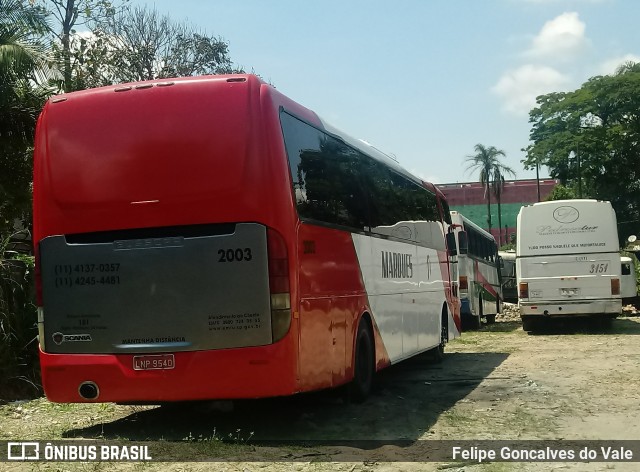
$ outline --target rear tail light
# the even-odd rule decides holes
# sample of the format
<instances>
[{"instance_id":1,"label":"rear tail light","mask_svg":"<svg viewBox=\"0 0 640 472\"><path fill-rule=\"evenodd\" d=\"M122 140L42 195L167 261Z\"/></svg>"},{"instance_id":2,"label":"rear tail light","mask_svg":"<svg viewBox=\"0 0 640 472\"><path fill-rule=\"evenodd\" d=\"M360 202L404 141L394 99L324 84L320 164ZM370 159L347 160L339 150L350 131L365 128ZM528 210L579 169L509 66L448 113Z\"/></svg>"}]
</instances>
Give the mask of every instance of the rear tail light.
<instances>
[{"instance_id":1,"label":"rear tail light","mask_svg":"<svg viewBox=\"0 0 640 472\"><path fill-rule=\"evenodd\" d=\"M271 319L273 342L280 340L285 336L289 329L291 321L291 306L290 301L289 274L287 250L285 242L281 235L272 229L267 229L267 236L268 261L269 271L269 282L271 302Z\"/></svg>"},{"instance_id":2,"label":"rear tail light","mask_svg":"<svg viewBox=\"0 0 640 472\"><path fill-rule=\"evenodd\" d=\"M459 279L459 286L460 290L468 290L468 280L467 276L460 276Z\"/></svg>"},{"instance_id":3,"label":"rear tail light","mask_svg":"<svg viewBox=\"0 0 640 472\"><path fill-rule=\"evenodd\" d=\"M614 295L620 295L620 279L616 278L612 278L611 281L611 294Z\"/></svg>"},{"instance_id":4,"label":"rear tail light","mask_svg":"<svg viewBox=\"0 0 640 472\"><path fill-rule=\"evenodd\" d=\"M526 282L520 282L518 286L518 296L523 299L525 298L529 298L529 292L528 283Z\"/></svg>"}]
</instances>

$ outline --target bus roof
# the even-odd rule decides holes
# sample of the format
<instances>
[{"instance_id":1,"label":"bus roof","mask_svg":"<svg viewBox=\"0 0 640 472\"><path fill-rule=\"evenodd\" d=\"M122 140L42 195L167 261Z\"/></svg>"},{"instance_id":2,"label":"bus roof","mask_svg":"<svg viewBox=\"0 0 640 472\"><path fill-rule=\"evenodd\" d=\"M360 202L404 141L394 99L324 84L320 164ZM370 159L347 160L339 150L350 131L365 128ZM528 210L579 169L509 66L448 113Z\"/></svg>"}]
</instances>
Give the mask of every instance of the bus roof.
<instances>
[{"instance_id":1,"label":"bus roof","mask_svg":"<svg viewBox=\"0 0 640 472\"><path fill-rule=\"evenodd\" d=\"M493 235L482 228L466 217L461 213L455 210L450 211L452 219L454 224L461 224L464 226L472 227L477 231L485 236L490 238L495 239Z\"/></svg>"}]
</instances>

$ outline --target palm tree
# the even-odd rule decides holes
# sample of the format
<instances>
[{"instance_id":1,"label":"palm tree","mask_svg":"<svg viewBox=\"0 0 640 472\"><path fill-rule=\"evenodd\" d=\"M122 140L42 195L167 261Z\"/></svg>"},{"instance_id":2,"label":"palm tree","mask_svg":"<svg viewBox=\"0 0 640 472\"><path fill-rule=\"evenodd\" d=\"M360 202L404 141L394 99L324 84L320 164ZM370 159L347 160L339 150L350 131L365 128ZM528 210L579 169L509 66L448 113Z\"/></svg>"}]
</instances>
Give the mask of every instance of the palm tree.
<instances>
[{"instance_id":1,"label":"palm tree","mask_svg":"<svg viewBox=\"0 0 640 472\"><path fill-rule=\"evenodd\" d=\"M41 84L45 83L51 72L48 66L47 49L43 42L46 32L46 22L43 10L33 6L26 0L0 0L0 234L5 224L13 224L13 219L27 211L30 206L30 182L31 168L30 149L33 143L33 137L37 116L46 98L48 91Z\"/></svg>"},{"instance_id":2,"label":"palm tree","mask_svg":"<svg viewBox=\"0 0 640 472\"><path fill-rule=\"evenodd\" d=\"M501 163L499 158L506 155L503 150L499 150L492 146L487 147L481 144L476 144L474 148L476 153L467 157L466 162L469 163L466 170L479 170L479 182L483 185L485 192L485 196L487 199L487 218L488 230L490 233L492 228L491 211L491 197L492 189L500 188L496 194L499 202L505 173L515 175L513 169ZM499 213L499 224L501 224L501 216ZM502 182L496 186L495 181Z\"/></svg>"},{"instance_id":3,"label":"palm tree","mask_svg":"<svg viewBox=\"0 0 640 472\"><path fill-rule=\"evenodd\" d=\"M492 187L493 192L496 197L498 206L499 233L499 246L503 245L502 244L502 234L501 205L501 199L505 181L504 175L505 173L510 174L515 177L513 170L506 166L502 166L498 168L494 168L493 176ZM507 243L507 237L505 233L505 243Z\"/></svg>"},{"instance_id":4,"label":"palm tree","mask_svg":"<svg viewBox=\"0 0 640 472\"><path fill-rule=\"evenodd\" d=\"M33 6L24 0L0 0L0 79L4 84L8 81L15 81L19 79L43 79L37 82L41 82L47 78L49 72L47 51L42 41L48 30L45 13L41 8Z\"/></svg>"},{"instance_id":5,"label":"palm tree","mask_svg":"<svg viewBox=\"0 0 640 472\"><path fill-rule=\"evenodd\" d=\"M47 32L47 25L44 11L37 7L31 6L26 0L0 0L0 137L14 136L31 140L32 126L42 104L42 86L52 75L52 71L49 67L48 52L43 40Z\"/></svg>"}]
</instances>

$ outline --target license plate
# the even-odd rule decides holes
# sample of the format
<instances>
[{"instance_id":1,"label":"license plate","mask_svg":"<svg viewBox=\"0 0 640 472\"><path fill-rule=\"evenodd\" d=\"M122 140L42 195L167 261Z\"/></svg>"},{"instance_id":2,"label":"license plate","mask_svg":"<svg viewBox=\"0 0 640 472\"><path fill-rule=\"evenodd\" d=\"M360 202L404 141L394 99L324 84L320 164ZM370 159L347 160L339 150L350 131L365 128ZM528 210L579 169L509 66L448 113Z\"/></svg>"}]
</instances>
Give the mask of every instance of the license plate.
<instances>
[{"instance_id":1,"label":"license plate","mask_svg":"<svg viewBox=\"0 0 640 472\"><path fill-rule=\"evenodd\" d=\"M579 289L577 288L561 288L561 295L566 296L575 296L579 295Z\"/></svg>"},{"instance_id":2,"label":"license plate","mask_svg":"<svg viewBox=\"0 0 640 472\"><path fill-rule=\"evenodd\" d=\"M173 369L175 366L174 354L164 354L160 355L153 355L133 356L133 370L164 370Z\"/></svg>"},{"instance_id":3,"label":"license plate","mask_svg":"<svg viewBox=\"0 0 640 472\"><path fill-rule=\"evenodd\" d=\"M542 298L542 290L531 290L529 294L529 298Z\"/></svg>"}]
</instances>

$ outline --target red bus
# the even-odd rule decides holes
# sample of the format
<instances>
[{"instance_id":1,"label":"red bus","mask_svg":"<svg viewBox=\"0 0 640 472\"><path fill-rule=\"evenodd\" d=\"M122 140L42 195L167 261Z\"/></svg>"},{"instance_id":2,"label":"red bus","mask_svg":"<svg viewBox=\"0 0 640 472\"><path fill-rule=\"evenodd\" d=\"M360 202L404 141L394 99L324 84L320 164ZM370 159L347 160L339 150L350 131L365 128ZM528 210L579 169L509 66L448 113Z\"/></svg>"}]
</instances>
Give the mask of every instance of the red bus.
<instances>
[{"instance_id":1,"label":"red bus","mask_svg":"<svg viewBox=\"0 0 640 472\"><path fill-rule=\"evenodd\" d=\"M251 74L157 80L75 92L54 97L45 105L38 123L34 156L34 242L36 246L40 353L43 384L47 397L54 402L93 402L154 403L207 399L232 399L280 396L348 384L353 400L365 399L376 371L415 354L434 349L437 354L460 330L459 304L450 277L444 223L451 220L444 196L366 143L349 138Z\"/></svg>"}]
</instances>

